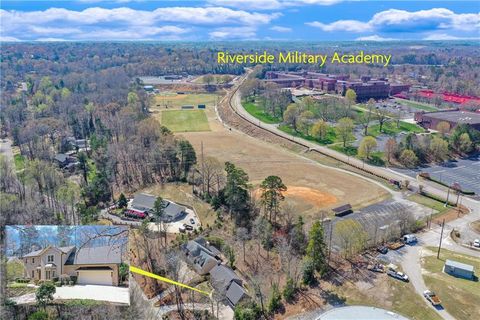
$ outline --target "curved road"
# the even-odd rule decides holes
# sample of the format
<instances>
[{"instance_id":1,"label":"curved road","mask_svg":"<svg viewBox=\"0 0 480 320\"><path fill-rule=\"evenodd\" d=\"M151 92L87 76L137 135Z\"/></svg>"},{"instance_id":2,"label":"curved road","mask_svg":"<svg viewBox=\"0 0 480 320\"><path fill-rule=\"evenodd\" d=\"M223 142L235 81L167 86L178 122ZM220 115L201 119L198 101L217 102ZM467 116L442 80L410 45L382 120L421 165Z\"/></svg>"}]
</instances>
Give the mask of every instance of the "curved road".
<instances>
[{"instance_id":1,"label":"curved road","mask_svg":"<svg viewBox=\"0 0 480 320\"><path fill-rule=\"evenodd\" d=\"M426 181L422 181L422 183L411 177L397 173L386 168L369 165L358 159L352 158L334 150L328 148L297 137L294 137L278 129L275 125L265 123L249 114L242 106L239 88L243 82L247 77L248 74L239 79L237 83L228 94L224 97L220 103L226 103L237 114L246 121L255 126L309 149L312 152L317 152L345 163L369 173L387 179L402 181L408 180L412 188L418 190L420 184L424 185L423 190L442 199L447 199L447 192L438 186ZM466 227L469 223L480 219L480 201L471 198L463 197L463 204L470 210L470 214L445 224L442 243L443 248L473 256L480 257L480 251L475 251L459 245L452 240L449 235L454 228L459 229ZM423 296L423 291L428 289L423 280L420 259L420 246L409 246L406 251L401 262L403 270L408 274L415 289L419 295ZM435 227L423 233L418 235L419 243L422 246L438 246L440 238L440 225ZM450 320L456 319L445 310L434 308L424 298L424 302L430 305L443 319ZM217 112L218 117L225 124ZM371 181L375 180L365 178Z\"/></svg>"}]
</instances>

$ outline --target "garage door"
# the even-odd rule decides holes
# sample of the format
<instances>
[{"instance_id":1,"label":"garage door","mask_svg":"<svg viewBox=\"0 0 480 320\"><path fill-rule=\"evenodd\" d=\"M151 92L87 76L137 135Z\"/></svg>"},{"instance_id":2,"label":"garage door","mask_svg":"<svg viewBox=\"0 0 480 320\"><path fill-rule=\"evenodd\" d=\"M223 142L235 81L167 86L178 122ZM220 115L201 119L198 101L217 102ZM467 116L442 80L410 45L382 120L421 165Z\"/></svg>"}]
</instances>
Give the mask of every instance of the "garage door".
<instances>
[{"instance_id":1,"label":"garage door","mask_svg":"<svg viewBox=\"0 0 480 320\"><path fill-rule=\"evenodd\" d=\"M110 270L79 270L78 272L78 276L77 283L80 284L107 285L112 285L112 271Z\"/></svg>"}]
</instances>

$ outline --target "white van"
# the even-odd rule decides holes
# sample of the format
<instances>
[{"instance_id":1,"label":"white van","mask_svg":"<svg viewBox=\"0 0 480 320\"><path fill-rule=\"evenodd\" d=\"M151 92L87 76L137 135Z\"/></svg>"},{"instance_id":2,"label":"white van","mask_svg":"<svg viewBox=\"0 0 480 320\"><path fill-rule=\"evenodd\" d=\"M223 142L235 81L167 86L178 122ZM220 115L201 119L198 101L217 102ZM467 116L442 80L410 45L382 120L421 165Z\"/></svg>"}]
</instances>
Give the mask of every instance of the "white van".
<instances>
[{"instance_id":1,"label":"white van","mask_svg":"<svg viewBox=\"0 0 480 320\"><path fill-rule=\"evenodd\" d=\"M403 238L403 242L406 244L412 244L417 242L417 239L415 235L409 234L408 235L404 235Z\"/></svg>"}]
</instances>

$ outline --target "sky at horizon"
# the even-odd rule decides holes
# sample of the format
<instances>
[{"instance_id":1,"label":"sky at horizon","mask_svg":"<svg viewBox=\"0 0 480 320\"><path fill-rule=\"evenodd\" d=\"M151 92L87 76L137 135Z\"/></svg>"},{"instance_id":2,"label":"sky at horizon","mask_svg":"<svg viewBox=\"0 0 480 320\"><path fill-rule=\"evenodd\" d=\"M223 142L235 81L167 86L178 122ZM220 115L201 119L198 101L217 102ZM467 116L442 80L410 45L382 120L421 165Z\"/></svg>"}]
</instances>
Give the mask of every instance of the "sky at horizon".
<instances>
[{"instance_id":1,"label":"sky at horizon","mask_svg":"<svg viewBox=\"0 0 480 320\"><path fill-rule=\"evenodd\" d=\"M340 41L361 40L366 41L419 40L480 40L480 1L388 1L299 0L295 1L277 0L208 0L186 1L110 0L106 1L94 0L59 1L37 0L33 1L5 0L0 3L0 41L207 41L237 41L244 40L267 41Z\"/></svg>"}]
</instances>

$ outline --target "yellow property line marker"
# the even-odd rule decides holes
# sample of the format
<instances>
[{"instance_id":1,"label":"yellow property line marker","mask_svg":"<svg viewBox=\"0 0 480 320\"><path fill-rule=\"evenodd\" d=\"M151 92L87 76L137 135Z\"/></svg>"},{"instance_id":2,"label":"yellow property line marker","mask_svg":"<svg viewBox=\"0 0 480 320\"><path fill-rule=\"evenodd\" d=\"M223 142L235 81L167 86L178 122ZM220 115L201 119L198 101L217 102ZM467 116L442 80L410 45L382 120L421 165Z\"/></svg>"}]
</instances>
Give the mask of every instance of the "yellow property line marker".
<instances>
[{"instance_id":1,"label":"yellow property line marker","mask_svg":"<svg viewBox=\"0 0 480 320\"><path fill-rule=\"evenodd\" d=\"M132 266L129 267L130 271L131 272L156 279L167 283L175 285L195 291L206 295L209 296L209 293L205 291L197 289L198 288L191 287L185 284L157 275L143 270Z\"/></svg>"}]
</instances>

